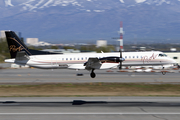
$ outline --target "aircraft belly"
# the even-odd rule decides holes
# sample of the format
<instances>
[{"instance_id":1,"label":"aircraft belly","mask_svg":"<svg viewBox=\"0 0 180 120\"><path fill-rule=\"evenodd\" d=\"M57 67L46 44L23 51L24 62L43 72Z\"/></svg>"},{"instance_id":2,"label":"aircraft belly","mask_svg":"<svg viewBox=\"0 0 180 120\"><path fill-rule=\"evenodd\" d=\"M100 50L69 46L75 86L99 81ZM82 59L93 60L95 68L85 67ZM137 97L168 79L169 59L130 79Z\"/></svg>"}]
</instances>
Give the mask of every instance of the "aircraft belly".
<instances>
[{"instance_id":1,"label":"aircraft belly","mask_svg":"<svg viewBox=\"0 0 180 120\"><path fill-rule=\"evenodd\" d=\"M100 69L109 69L115 67L119 65L119 63L103 63L100 67Z\"/></svg>"},{"instance_id":2,"label":"aircraft belly","mask_svg":"<svg viewBox=\"0 0 180 120\"><path fill-rule=\"evenodd\" d=\"M85 69L85 68L84 64L69 64L68 67L70 69Z\"/></svg>"},{"instance_id":3,"label":"aircraft belly","mask_svg":"<svg viewBox=\"0 0 180 120\"><path fill-rule=\"evenodd\" d=\"M154 65L152 66L157 65L162 65L169 64L169 62L155 61L144 62L142 61L125 61L121 64L124 66L145 66Z\"/></svg>"},{"instance_id":4,"label":"aircraft belly","mask_svg":"<svg viewBox=\"0 0 180 120\"><path fill-rule=\"evenodd\" d=\"M66 66L64 65L65 66L53 65L48 64L44 65L46 64L40 65L36 65L32 64L32 65L29 64L30 67L38 68L43 69L64 69L68 67L69 66Z\"/></svg>"}]
</instances>

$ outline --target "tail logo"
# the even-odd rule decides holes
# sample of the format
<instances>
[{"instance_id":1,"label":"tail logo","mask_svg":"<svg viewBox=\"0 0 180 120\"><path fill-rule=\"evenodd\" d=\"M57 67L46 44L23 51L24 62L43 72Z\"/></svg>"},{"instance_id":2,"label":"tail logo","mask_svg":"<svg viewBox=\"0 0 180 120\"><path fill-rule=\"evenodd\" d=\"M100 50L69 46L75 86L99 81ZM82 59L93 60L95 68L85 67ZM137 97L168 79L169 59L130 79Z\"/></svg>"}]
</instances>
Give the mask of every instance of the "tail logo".
<instances>
[{"instance_id":1,"label":"tail logo","mask_svg":"<svg viewBox=\"0 0 180 120\"><path fill-rule=\"evenodd\" d=\"M11 51L15 52L23 50L22 46L19 46L17 49L15 45L11 45L9 49Z\"/></svg>"},{"instance_id":2,"label":"tail logo","mask_svg":"<svg viewBox=\"0 0 180 120\"><path fill-rule=\"evenodd\" d=\"M18 46L20 47L16 47L15 45L10 45L9 50L10 51L15 52L23 50L23 49L31 55L31 54L25 47L24 48L22 44L21 46L21 42L20 44L15 38L9 37L9 39L13 40L20 45Z\"/></svg>"}]
</instances>

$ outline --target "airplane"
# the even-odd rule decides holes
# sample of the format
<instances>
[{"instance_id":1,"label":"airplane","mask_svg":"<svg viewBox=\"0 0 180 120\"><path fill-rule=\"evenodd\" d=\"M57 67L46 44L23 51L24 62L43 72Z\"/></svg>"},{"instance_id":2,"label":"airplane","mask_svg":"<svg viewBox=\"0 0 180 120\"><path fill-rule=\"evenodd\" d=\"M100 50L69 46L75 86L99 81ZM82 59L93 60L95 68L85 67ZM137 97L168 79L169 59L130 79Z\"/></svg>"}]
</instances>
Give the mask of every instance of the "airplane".
<instances>
[{"instance_id":1,"label":"airplane","mask_svg":"<svg viewBox=\"0 0 180 120\"><path fill-rule=\"evenodd\" d=\"M90 71L90 75L92 79L96 77L94 70L99 69L104 69L117 68L122 69L122 66L155 66L160 65L162 66L171 64L172 65L177 65L176 61L169 57L165 54L164 53L159 51L139 52L123 52L120 50L119 52L107 53L87 53L65 54L57 54L48 52L44 52L35 50L28 49L28 48L19 38L14 31L5 31L5 33L11 57L11 59L6 59L5 62L18 64L19 65L27 65L31 67L43 69L62 69L62 66L68 66L64 68L79 70L81 69ZM166 74L163 71L162 74Z\"/></svg>"}]
</instances>

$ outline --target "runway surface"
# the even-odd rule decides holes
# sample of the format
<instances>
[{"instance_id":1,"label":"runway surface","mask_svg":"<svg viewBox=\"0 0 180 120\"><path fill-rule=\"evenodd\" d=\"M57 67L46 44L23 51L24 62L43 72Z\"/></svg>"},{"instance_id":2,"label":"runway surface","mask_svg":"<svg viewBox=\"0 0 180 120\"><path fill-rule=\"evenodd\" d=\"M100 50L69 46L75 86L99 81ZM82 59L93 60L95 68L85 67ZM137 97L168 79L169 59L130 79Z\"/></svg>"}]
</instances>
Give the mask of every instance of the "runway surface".
<instances>
[{"instance_id":1,"label":"runway surface","mask_svg":"<svg viewBox=\"0 0 180 120\"><path fill-rule=\"evenodd\" d=\"M113 70L113 72L107 72L107 70L94 70L97 75L97 77L95 78L91 78L89 74L89 71L83 70L78 71L66 69L43 70L41 69L31 69L27 68L29 69L1 69L0 72L0 83L51 83L56 82L58 83L65 82L81 83L90 82L138 82L158 83L168 83L179 84L180 82L180 75L179 71L176 71L176 73L168 73L165 75L160 74L162 73L141 73L117 72L117 70Z\"/></svg>"},{"instance_id":2,"label":"runway surface","mask_svg":"<svg viewBox=\"0 0 180 120\"><path fill-rule=\"evenodd\" d=\"M52 98L44 97L42 98L0 98L0 116L1 120L59 120L93 120L91 119L98 120L154 120L179 120L180 114L180 97L71 97L67 98L63 97L54 97Z\"/></svg>"},{"instance_id":3,"label":"runway surface","mask_svg":"<svg viewBox=\"0 0 180 120\"><path fill-rule=\"evenodd\" d=\"M11 98L5 97L7 98L0 98L0 120L179 120L180 116L180 97L51 97L44 97L36 98L32 97L18 98L15 97ZM113 72L106 72L106 70L100 71L96 70L97 77L93 79L89 77L89 72L84 70L80 71L68 70L69 69L61 70L63 69L57 70L25 69L0 69L0 83L15 83L20 84L25 83L51 83L58 82L56 83L67 82L79 83L92 82L144 82L160 84L161 83L165 83L180 84L180 76L179 72L175 73L167 73L165 76L160 73L121 73L116 70Z\"/></svg>"}]
</instances>

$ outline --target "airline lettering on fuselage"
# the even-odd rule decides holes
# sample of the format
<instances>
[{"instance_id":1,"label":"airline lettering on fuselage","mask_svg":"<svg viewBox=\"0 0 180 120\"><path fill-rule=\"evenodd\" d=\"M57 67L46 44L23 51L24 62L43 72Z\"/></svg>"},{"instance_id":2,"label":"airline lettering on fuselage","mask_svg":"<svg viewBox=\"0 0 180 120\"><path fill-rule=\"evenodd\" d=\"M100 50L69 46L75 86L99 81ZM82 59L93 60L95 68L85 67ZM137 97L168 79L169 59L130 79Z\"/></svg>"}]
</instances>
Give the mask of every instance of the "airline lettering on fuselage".
<instances>
[{"instance_id":1,"label":"airline lettering on fuselage","mask_svg":"<svg viewBox=\"0 0 180 120\"><path fill-rule=\"evenodd\" d=\"M155 55L153 52L152 56L148 57L149 56L144 56L141 58L141 62L142 60L144 64L146 61L148 63L152 60L156 59L156 58L158 54Z\"/></svg>"}]
</instances>

